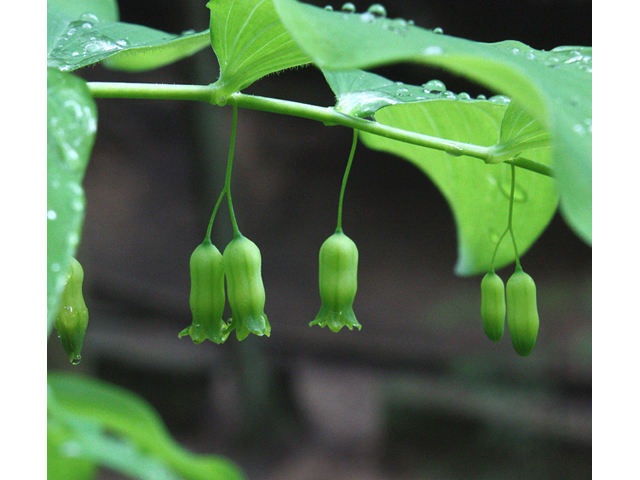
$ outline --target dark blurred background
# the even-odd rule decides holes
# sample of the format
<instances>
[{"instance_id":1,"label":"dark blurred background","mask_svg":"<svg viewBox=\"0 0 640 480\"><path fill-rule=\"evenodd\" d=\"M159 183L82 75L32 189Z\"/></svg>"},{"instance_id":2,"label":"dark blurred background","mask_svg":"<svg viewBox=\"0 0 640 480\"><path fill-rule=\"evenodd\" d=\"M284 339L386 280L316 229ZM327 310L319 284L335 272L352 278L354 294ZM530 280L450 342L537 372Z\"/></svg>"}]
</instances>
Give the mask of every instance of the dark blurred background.
<instances>
[{"instance_id":1,"label":"dark blurred background","mask_svg":"<svg viewBox=\"0 0 640 480\"><path fill-rule=\"evenodd\" d=\"M351 173L344 206L344 228L360 250L359 289L354 308L363 330L336 333L307 326L320 308L317 280L318 247L335 229L338 194L351 140L350 130L262 112L240 110L233 182L234 205L241 231L261 248L271 336L197 345L176 334L190 324L188 263L192 250L202 241L211 210L222 185L230 131L231 109L186 102L100 99L98 138L85 179L87 213L78 257L84 267L86 300L91 317L80 366L70 367L55 336L49 342L49 369L72 369L127 387L152 403L180 443L195 452L227 455L256 480L427 479L583 479L591 476L591 250L569 230L559 215L521 261L537 283L541 326L537 345L529 358L520 358L512 349L508 335L497 345L485 338L479 318L479 277L461 278L453 274L456 252L455 228L449 208L433 184L409 162L359 146ZM386 1L388 16L414 20L419 27L441 27L446 34L487 42L515 39L545 51L560 45L591 45L591 2L575 0L471 1ZM120 0L121 19L173 33L208 27L206 1ZM193 57L150 73L128 74L95 67L76 72L87 80L210 84L218 75L214 53L208 48ZM329 106L334 98L317 69L309 67L266 77L245 92ZM481 87L422 66L404 64L377 70L392 79L419 84L438 77L454 92L494 94ZM224 205L215 222L214 241L222 250L232 236ZM103 469L100 480L124 478ZM360 12L370 3L354 2ZM513 267L500 272L505 280Z\"/></svg>"}]
</instances>

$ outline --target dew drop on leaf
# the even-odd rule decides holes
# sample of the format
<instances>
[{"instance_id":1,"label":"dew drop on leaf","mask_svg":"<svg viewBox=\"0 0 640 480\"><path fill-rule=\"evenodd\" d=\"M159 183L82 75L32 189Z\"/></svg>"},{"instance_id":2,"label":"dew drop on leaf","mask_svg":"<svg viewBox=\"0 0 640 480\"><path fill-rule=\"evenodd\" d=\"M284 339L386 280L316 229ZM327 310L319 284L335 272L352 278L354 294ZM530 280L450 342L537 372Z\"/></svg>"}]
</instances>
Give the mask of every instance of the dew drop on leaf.
<instances>
[{"instance_id":1,"label":"dew drop on leaf","mask_svg":"<svg viewBox=\"0 0 640 480\"><path fill-rule=\"evenodd\" d=\"M47 213L47 218L52 221L57 219L57 213L53 210L49 210Z\"/></svg>"},{"instance_id":2,"label":"dew drop on leaf","mask_svg":"<svg viewBox=\"0 0 640 480\"><path fill-rule=\"evenodd\" d=\"M86 12L81 15L80 18L83 22L88 22L95 23L99 22L99 18L94 14L90 12Z\"/></svg>"},{"instance_id":3,"label":"dew drop on leaf","mask_svg":"<svg viewBox=\"0 0 640 480\"><path fill-rule=\"evenodd\" d=\"M438 46L430 46L425 49L424 48L423 54L428 55L441 55L444 53L442 47Z\"/></svg>"},{"instance_id":4,"label":"dew drop on leaf","mask_svg":"<svg viewBox=\"0 0 640 480\"><path fill-rule=\"evenodd\" d=\"M369 12L365 12L360 15L360 20L363 22L368 23L372 23L376 21L376 16L373 14Z\"/></svg>"},{"instance_id":5,"label":"dew drop on leaf","mask_svg":"<svg viewBox=\"0 0 640 480\"><path fill-rule=\"evenodd\" d=\"M341 9L343 12L354 13L356 10L356 8L354 4L350 2L346 2L348 3L343 4L341 8Z\"/></svg>"},{"instance_id":6,"label":"dew drop on leaf","mask_svg":"<svg viewBox=\"0 0 640 480\"><path fill-rule=\"evenodd\" d=\"M502 95L496 95L489 98L489 101L500 104L507 104L510 102L510 98L506 96Z\"/></svg>"},{"instance_id":7,"label":"dew drop on leaf","mask_svg":"<svg viewBox=\"0 0 640 480\"><path fill-rule=\"evenodd\" d=\"M383 5L379 4L375 3L377 4L372 4L367 10L367 12L379 17L386 17L387 14L386 9Z\"/></svg>"},{"instance_id":8,"label":"dew drop on leaf","mask_svg":"<svg viewBox=\"0 0 640 480\"><path fill-rule=\"evenodd\" d=\"M439 27L438 27L433 30L433 33L438 34L443 34L443 29Z\"/></svg>"},{"instance_id":9,"label":"dew drop on leaf","mask_svg":"<svg viewBox=\"0 0 640 480\"><path fill-rule=\"evenodd\" d=\"M441 81L437 80L430 80L430 81L422 85L426 93L439 93L443 92L447 89L446 88L445 84Z\"/></svg>"},{"instance_id":10,"label":"dew drop on leaf","mask_svg":"<svg viewBox=\"0 0 640 480\"><path fill-rule=\"evenodd\" d=\"M326 5L324 8L324 10L331 11L333 11L333 7L330 5Z\"/></svg>"}]
</instances>

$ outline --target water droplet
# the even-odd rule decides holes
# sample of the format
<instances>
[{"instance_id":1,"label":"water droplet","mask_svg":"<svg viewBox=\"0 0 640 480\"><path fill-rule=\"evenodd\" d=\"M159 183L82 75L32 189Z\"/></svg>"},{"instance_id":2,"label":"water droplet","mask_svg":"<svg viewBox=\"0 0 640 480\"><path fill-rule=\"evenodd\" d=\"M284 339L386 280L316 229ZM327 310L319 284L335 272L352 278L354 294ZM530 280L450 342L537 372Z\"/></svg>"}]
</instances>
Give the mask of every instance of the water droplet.
<instances>
[{"instance_id":1,"label":"water droplet","mask_svg":"<svg viewBox=\"0 0 640 480\"><path fill-rule=\"evenodd\" d=\"M442 93L442 97L448 99L456 99L457 97L455 93L449 90L447 90Z\"/></svg>"},{"instance_id":2,"label":"water droplet","mask_svg":"<svg viewBox=\"0 0 640 480\"><path fill-rule=\"evenodd\" d=\"M87 13L83 13L80 17L80 20L84 22L88 22L95 23L99 22L99 18L94 14L90 12L85 12Z\"/></svg>"},{"instance_id":3,"label":"water droplet","mask_svg":"<svg viewBox=\"0 0 640 480\"><path fill-rule=\"evenodd\" d=\"M386 9L383 5L379 4L375 3L377 4L373 4L368 8L367 12L368 12L378 17L386 17L387 14Z\"/></svg>"},{"instance_id":4,"label":"water droplet","mask_svg":"<svg viewBox=\"0 0 640 480\"><path fill-rule=\"evenodd\" d=\"M360 20L363 22L368 23L372 23L376 21L376 16L373 14L369 12L365 12L361 14L360 15Z\"/></svg>"},{"instance_id":5,"label":"water droplet","mask_svg":"<svg viewBox=\"0 0 640 480\"><path fill-rule=\"evenodd\" d=\"M463 152L462 148L452 144L450 144L446 146L446 150L445 151L448 155L456 157L463 155Z\"/></svg>"},{"instance_id":6,"label":"water droplet","mask_svg":"<svg viewBox=\"0 0 640 480\"><path fill-rule=\"evenodd\" d=\"M48 220L52 220L52 221L57 219L57 214L54 210L50 210L47 212L47 216Z\"/></svg>"},{"instance_id":7,"label":"water droplet","mask_svg":"<svg viewBox=\"0 0 640 480\"><path fill-rule=\"evenodd\" d=\"M439 27L437 27L433 29L433 33L438 34L443 34L443 29Z\"/></svg>"},{"instance_id":8,"label":"water droplet","mask_svg":"<svg viewBox=\"0 0 640 480\"><path fill-rule=\"evenodd\" d=\"M423 50L423 54L428 55L441 55L444 53L442 47L438 46L430 46Z\"/></svg>"},{"instance_id":9,"label":"water droplet","mask_svg":"<svg viewBox=\"0 0 640 480\"><path fill-rule=\"evenodd\" d=\"M410 91L406 88L399 88L396 93L396 95L402 97L406 97L411 96L411 95Z\"/></svg>"},{"instance_id":10,"label":"water droplet","mask_svg":"<svg viewBox=\"0 0 640 480\"><path fill-rule=\"evenodd\" d=\"M118 46L125 47L129 45L129 43L128 39L120 39L115 42Z\"/></svg>"},{"instance_id":11,"label":"water droplet","mask_svg":"<svg viewBox=\"0 0 640 480\"><path fill-rule=\"evenodd\" d=\"M81 28L85 30L89 30L89 29L93 28L93 24L90 22L84 22L81 26Z\"/></svg>"},{"instance_id":12,"label":"water droplet","mask_svg":"<svg viewBox=\"0 0 640 480\"><path fill-rule=\"evenodd\" d=\"M343 4L341 8L342 11L345 12L350 13L354 13L356 10L356 8L354 4L350 2L346 2L348 3Z\"/></svg>"},{"instance_id":13,"label":"water droplet","mask_svg":"<svg viewBox=\"0 0 640 480\"><path fill-rule=\"evenodd\" d=\"M81 359L81 355L77 354L79 355L77 355L71 359L72 366L73 365L78 365L80 363Z\"/></svg>"},{"instance_id":14,"label":"water droplet","mask_svg":"<svg viewBox=\"0 0 640 480\"><path fill-rule=\"evenodd\" d=\"M491 97L488 100L494 103L503 104L507 104L510 102L510 98L506 96L502 95L495 95Z\"/></svg>"},{"instance_id":15,"label":"water droplet","mask_svg":"<svg viewBox=\"0 0 640 480\"><path fill-rule=\"evenodd\" d=\"M326 5L324 8L324 10L331 11L333 11L334 10L332 6L330 5Z\"/></svg>"},{"instance_id":16,"label":"water droplet","mask_svg":"<svg viewBox=\"0 0 640 480\"><path fill-rule=\"evenodd\" d=\"M511 50L512 54L517 55L520 53L520 49L516 47L515 47Z\"/></svg>"},{"instance_id":17,"label":"water droplet","mask_svg":"<svg viewBox=\"0 0 640 480\"><path fill-rule=\"evenodd\" d=\"M488 98L483 94L479 94L477 97L478 100L485 100Z\"/></svg>"},{"instance_id":18,"label":"water droplet","mask_svg":"<svg viewBox=\"0 0 640 480\"><path fill-rule=\"evenodd\" d=\"M467 93L466 92L462 92L457 95L457 99L460 100L471 100L471 96Z\"/></svg>"},{"instance_id":19,"label":"water droplet","mask_svg":"<svg viewBox=\"0 0 640 480\"><path fill-rule=\"evenodd\" d=\"M430 81L422 85L426 93L439 93L443 92L447 89L446 88L445 84L441 81L437 80L430 80Z\"/></svg>"},{"instance_id":20,"label":"water droplet","mask_svg":"<svg viewBox=\"0 0 640 480\"><path fill-rule=\"evenodd\" d=\"M59 263L55 262L51 264L51 271L54 272L59 272L61 269L61 267Z\"/></svg>"}]
</instances>

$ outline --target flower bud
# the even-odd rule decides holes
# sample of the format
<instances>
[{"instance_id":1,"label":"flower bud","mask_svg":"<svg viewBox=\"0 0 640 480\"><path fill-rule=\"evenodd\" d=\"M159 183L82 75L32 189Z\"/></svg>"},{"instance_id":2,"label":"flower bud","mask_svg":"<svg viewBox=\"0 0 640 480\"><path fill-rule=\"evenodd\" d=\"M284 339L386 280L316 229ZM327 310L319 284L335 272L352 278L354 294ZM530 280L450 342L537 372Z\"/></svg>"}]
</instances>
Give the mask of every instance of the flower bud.
<instances>
[{"instance_id":1,"label":"flower bud","mask_svg":"<svg viewBox=\"0 0 640 480\"><path fill-rule=\"evenodd\" d=\"M254 242L241 235L237 235L226 247L223 254L223 260L227 282L227 293L232 312L232 319L228 329L235 328L238 340L242 340L252 333L260 336L265 335L269 336L271 329L267 317L264 312L265 298L265 291L261 275L261 257L259 249Z\"/></svg>"},{"instance_id":2,"label":"flower bud","mask_svg":"<svg viewBox=\"0 0 640 480\"><path fill-rule=\"evenodd\" d=\"M190 260L191 291L189 301L192 314L192 324L178 334L180 338L189 334L195 344L199 344L207 338L213 342L219 344L224 342L228 336L227 325L222 318L225 305L224 270L222 255L217 248L209 241L205 240L202 244L197 247L192 254Z\"/></svg>"},{"instance_id":3,"label":"flower bud","mask_svg":"<svg viewBox=\"0 0 640 480\"><path fill-rule=\"evenodd\" d=\"M88 323L88 311L83 298L82 291L82 286L84 275L82 267L78 261L72 256L70 266L70 274L63 292L59 309L54 320L54 326L57 331L63 347L71 363L75 365L79 363L81 358L81 351Z\"/></svg>"},{"instance_id":4,"label":"flower bud","mask_svg":"<svg viewBox=\"0 0 640 480\"><path fill-rule=\"evenodd\" d=\"M355 243L340 230L335 233L324 242L319 252L319 285L322 304L319 313L309 325L319 325L323 327L327 326L334 332L340 331L342 327L347 326L350 330L354 327L362 329L356 318L352 307L357 289L357 279L358 251Z\"/></svg>"},{"instance_id":5,"label":"flower bud","mask_svg":"<svg viewBox=\"0 0 640 480\"><path fill-rule=\"evenodd\" d=\"M519 268L515 272L507 282L506 291L507 315L507 322L512 340L513 347L520 356L528 356L531 352L536 342L539 325L539 319L537 310L536 295L536 288L535 283L531 277Z\"/></svg>"},{"instance_id":6,"label":"flower bud","mask_svg":"<svg viewBox=\"0 0 640 480\"><path fill-rule=\"evenodd\" d=\"M504 283L500 277L494 272L489 272L484 277L481 283L481 316L485 333L489 339L495 342L499 341L502 337L504 332L506 309L505 298L505 288Z\"/></svg>"}]
</instances>

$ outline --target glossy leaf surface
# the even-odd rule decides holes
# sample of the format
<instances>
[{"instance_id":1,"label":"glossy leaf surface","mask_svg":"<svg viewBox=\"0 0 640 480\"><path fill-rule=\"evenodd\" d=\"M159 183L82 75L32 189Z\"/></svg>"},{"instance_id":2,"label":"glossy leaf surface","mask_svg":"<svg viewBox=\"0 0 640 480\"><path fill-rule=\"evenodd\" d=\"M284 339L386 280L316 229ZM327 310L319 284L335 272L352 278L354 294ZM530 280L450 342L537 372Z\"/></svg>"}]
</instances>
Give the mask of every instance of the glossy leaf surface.
<instances>
[{"instance_id":1,"label":"glossy leaf surface","mask_svg":"<svg viewBox=\"0 0 640 480\"><path fill-rule=\"evenodd\" d=\"M93 145L97 126L97 113L95 104L84 81L76 76L48 68L47 87L47 286L47 311L49 327L58 308L59 298L63 291L70 265L70 259L75 253L79 240L84 216L85 200L81 183Z\"/></svg>"},{"instance_id":2,"label":"glossy leaf surface","mask_svg":"<svg viewBox=\"0 0 640 480\"><path fill-rule=\"evenodd\" d=\"M457 225L458 245L458 258L455 270L458 275L471 275L483 273L489 269L494 249L507 224L511 176L508 164L488 165L477 159L463 156L453 157L446 153L400 142L361 131L361 138L368 147L393 153L412 162L432 179L449 203ZM488 146L497 143L506 105L487 101L466 102L462 101L435 100L426 102L402 104L386 107L378 111L375 116L378 122L395 127L452 140ZM521 255L527 250L545 229L556 210L557 198L554 179L522 169L517 169L513 221L513 225ZM495 267L499 268L512 262L515 258L513 248L508 238L499 247ZM545 164L550 162L549 148L526 151L529 159Z\"/></svg>"},{"instance_id":3,"label":"glossy leaf surface","mask_svg":"<svg viewBox=\"0 0 640 480\"><path fill-rule=\"evenodd\" d=\"M197 33L192 31L176 35L138 25L118 21L117 7L109 6L110 2L91 1L74 4L68 1L48 1L47 43L48 67L64 71L70 71L103 61L111 68L133 71L141 71L160 67L191 55L209 45L209 35L207 31Z\"/></svg>"},{"instance_id":4,"label":"glossy leaf surface","mask_svg":"<svg viewBox=\"0 0 640 480\"><path fill-rule=\"evenodd\" d=\"M297 45L282 24L274 8L272 0L211 0L207 5L211 11L211 21L210 25L211 43L220 65L220 76L216 84L219 97L226 97L245 88L257 80L271 73L309 63L309 58Z\"/></svg>"},{"instance_id":5,"label":"glossy leaf surface","mask_svg":"<svg viewBox=\"0 0 640 480\"><path fill-rule=\"evenodd\" d=\"M553 166L556 173L564 217L577 234L587 242L591 240L591 76L592 52L590 47L559 47L548 52L535 50L521 42L509 41L489 44L470 41L433 32L414 26L403 20L377 17L368 13L335 12L289 0L273 0L285 26L299 45L315 64L324 69L362 69L404 61L415 62L442 68L482 84L513 99L533 117L539 119L551 135Z\"/></svg>"}]
</instances>

